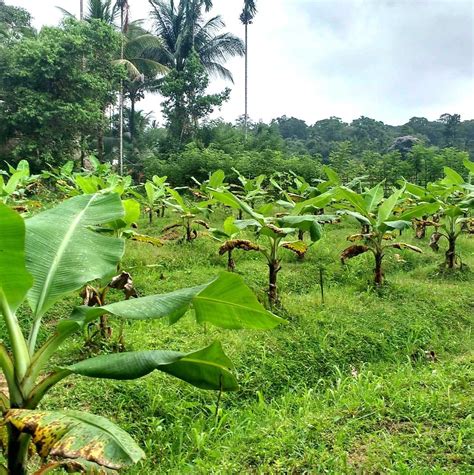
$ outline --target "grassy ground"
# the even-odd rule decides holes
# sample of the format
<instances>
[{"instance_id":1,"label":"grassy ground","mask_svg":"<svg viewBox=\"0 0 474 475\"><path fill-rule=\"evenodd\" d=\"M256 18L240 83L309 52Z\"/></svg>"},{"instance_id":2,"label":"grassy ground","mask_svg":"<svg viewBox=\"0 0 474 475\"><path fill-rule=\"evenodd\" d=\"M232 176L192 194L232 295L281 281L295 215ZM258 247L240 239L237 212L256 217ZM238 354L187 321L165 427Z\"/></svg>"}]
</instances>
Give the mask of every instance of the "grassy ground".
<instances>
[{"instance_id":1,"label":"grassy ground","mask_svg":"<svg viewBox=\"0 0 474 475\"><path fill-rule=\"evenodd\" d=\"M219 338L236 365L241 391L223 395L216 415L217 394L199 390L159 373L134 382L123 383L70 378L56 387L42 408L70 408L90 411L110 418L132 434L147 453L147 460L125 472L129 474L244 473L405 473L409 474L468 473L473 472L472 369L473 342L471 331L474 309L474 274L440 275L436 267L444 255L433 255L426 242L415 242L409 230L403 240L422 246L426 253L419 255L404 250L387 254L385 264L387 283L379 293L369 285L372 264L369 255L358 256L342 268L338 258L354 228L347 223L326 228L326 237L312 248L303 262L286 251L279 279L283 307L277 312L288 320L288 324L270 332L230 331L199 327L189 317L170 327L162 322L139 322L125 326L127 349L197 349ZM217 255L218 244L205 236L189 244L170 243L160 249L132 242L128 247L124 267L132 272L136 286L142 295L165 292L205 282L225 269L225 260ZM237 254L237 270L263 301L268 268L259 254ZM474 270L474 237L463 236L459 248L465 262ZM83 350L80 336L60 356L64 361L75 361ZM157 235L169 218L148 227L144 222L142 231ZM320 303L319 268L324 268L325 304ZM66 310L70 302L57 309L57 318Z\"/></svg>"}]
</instances>

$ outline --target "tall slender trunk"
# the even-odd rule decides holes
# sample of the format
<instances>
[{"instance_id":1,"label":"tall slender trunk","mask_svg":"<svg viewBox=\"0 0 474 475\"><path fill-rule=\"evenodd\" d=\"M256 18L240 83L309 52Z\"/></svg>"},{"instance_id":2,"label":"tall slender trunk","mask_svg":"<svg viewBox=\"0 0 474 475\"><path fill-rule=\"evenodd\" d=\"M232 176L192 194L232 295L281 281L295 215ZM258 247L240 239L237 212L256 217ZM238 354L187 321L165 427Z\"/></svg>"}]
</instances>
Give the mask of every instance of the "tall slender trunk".
<instances>
[{"instance_id":1,"label":"tall slender trunk","mask_svg":"<svg viewBox=\"0 0 474 475\"><path fill-rule=\"evenodd\" d=\"M119 105L119 171L120 175L123 175L123 115L124 99L123 82L123 78L120 82ZM121 11L121 60L125 59L124 58L124 9L122 6Z\"/></svg>"},{"instance_id":2,"label":"tall slender trunk","mask_svg":"<svg viewBox=\"0 0 474 475\"><path fill-rule=\"evenodd\" d=\"M104 108L103 111L103 121L100 122L98 127L97 134L97 154L99 161L103 162L104 156L104 131L106 120L106 108Z\"/></svg>"},{"instance_id":3,"label":"tall slender trunk","mask_svg":"<svg viewBox=\"0 0 474 475\"><path fill-rule=\"evenodd\" d=\"M84 4L83 0L80 0L80 20L82 21L84 17L84 10L83 6Z\"/></svg>"},{"instance_id":4,"label":"tall slender trunk","mask_svg":"<svg viewBox=\"0 0 474 475\"><path fill-rule=\"evenodd\" d=\"M248 24L246 21L245 26L245 105L244 126L245 140L247 140L248 132Z\"/></svg>"},{"instance_id":5,"label":"tall slender trunk","mask_svg":"<svg viewBox=\"0 0 474 475\"><path fill-rule=\"evenodd\" d=\"M374 277L374 281L377 286L383 284L383 273L382 266L383 256L384 258L383 252L380 251L375 253L375 262Z\"/></svg>"},{"instance_id":6,"label":"tall slender trunk","mask_svg":"<svg viewBox=\"0 0 474 475\"><path fill-rule=\"evenodd\" d=\"M134 140L135 136L135 105L136 101L134 95L130 95L130 105L131 103L130 110L130 119L129 123L130 131L130 137L132 145L133 145Z\"/></svg>"}]
</instances>

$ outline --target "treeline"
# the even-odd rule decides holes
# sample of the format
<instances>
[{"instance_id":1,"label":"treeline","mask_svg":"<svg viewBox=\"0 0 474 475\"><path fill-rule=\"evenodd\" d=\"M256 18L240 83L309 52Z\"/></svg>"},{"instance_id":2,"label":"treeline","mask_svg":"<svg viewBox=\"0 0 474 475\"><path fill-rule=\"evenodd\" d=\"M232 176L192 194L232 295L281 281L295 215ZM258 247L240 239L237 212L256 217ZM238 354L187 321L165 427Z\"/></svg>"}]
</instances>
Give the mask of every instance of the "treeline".
<instances>
[{"instance_id":1,"label":"treeline","mask_svg":"<svg viewBox=\"0 0 474 475\"><path fill-rule=\"evenodd\" d=\"M474 120L462 120L459 114L443 114L436 122L415 116L405 124L395 127L365 116L347 123L335 116L309 124L298 118L282 116L267 123L246 121L244 115L232 123L209 119L211 113L227 100L231 91L227 89L218 94L209 95L206 91L210 81L216 75L231 79L232 73L223 66L227 58L244 54L245 49L241 40L222 30L225 26L220 18L211 12L212 1L182 0L177 2L150 0L150 30L145 29L142 22L124 22L121 10L127 2L89 0L84 21L78 21L68 14L58 27L45 27L39 33L32 28L30 15L26 10L6 5L0 0L0 168L7 162L14 164L26 158L35 172L74 159L79 169L89 154L117 166L122 155L125 172L140 180L145 176L167 175L174 184L190 184L192 176L204 180L211 171L221 168L231 176L233 166L248 176L291 170L307 179L320 178L322 164L330 164L342 177L367 176L370 182L385 180L390 184L403 177L422 185L442 177L444 165L463 173L462 161L474 155ZM136 109L146 94L158 93L162 98L163 124L158 124L150 115ZM173 25L172 32L162 25Z\"/></svg>"}]
</instances>

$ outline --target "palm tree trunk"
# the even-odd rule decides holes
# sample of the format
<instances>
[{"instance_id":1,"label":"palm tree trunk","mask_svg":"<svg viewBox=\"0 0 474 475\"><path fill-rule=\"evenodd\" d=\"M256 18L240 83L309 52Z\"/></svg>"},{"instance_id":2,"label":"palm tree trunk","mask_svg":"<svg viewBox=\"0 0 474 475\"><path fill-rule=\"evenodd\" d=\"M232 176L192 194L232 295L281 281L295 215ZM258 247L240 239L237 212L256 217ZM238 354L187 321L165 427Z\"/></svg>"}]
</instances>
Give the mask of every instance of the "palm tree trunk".
<instances>
[{"instance_id":1,"label":"palm tree trunk","mask_svg":"<svg viewBox=\"0 0 474 475\"><path fill-rule=\"evenodd\" d=\"M135 134L135 97L132 93L130 96L130 105L131 103L130 110L130 118L129 122L130 132L130 137L132 145L133 145Z\"/></svg>"},{"instance_id":2,"label":"palm tree trunk","mask_svg":"<svg viewBox=\"0 0 474 475\"><path fill-rule=\"evenodd\" d=\"M80 19L82 22L84 15L83 0L80 0Z\"/></svg>"},{"instance_id":3,"label":"palm tree trunk","mask_svg":"<svg viewBox=\"0 0 474 475\"><path fill-rule=\"evenodd\" d=\"M245 26L245 105L244 126L245 140L247 140L248 132L248 24L246 21Z\"/></svg>"},{"instance_id":4,"label":"palm tree trunk","mask_svg":"<svg viewBox=\"0 0 474 475\"><path fill-rule=\"evenodd\" d=\"M121 79L120 83L119 106L119 171L120 175L123 175L123 111L124 101L123 80ZM124 8L122 5L121 10L121 59L123 62L124 54Z\"/></svg>"}]
</instances>

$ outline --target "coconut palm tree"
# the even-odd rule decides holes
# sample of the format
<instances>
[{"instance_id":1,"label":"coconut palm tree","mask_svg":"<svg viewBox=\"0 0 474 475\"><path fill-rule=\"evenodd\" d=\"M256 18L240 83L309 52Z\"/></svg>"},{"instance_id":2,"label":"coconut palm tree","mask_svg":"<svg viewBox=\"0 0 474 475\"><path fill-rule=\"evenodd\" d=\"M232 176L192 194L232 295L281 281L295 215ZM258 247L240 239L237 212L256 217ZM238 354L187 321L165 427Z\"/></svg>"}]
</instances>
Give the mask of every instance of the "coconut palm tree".
<instances>
[{"instance_id":1,"label":"coconut palm tree","mask_svg":"<svg viewBox=\"0 0 474 475\"><path fill-rule=\"evenodd\" d=\"M244 24L245 28L245 109L244 122L245 138L247 138L248 126L248 25L251 24L257 12L255 0L244 0L244 7L242 12L240 16L240 21Z\"/></svg>"},{"instance_id":2,"label":"coconut palm tree","mask_svg":"<svg viewBox=\"0 0 474 475\"><path fill-rule=\"evenodd\" d=\"M124 84L124 94L130 101L131 116L129 127L132 142L135 135L135 124L134 122L136 102L143 98L145 91L152 90L151 82L155 80L158 76L164 75L168 72L168 68L155 60L158 51L161 50L162 44L161 40L157 36L150 33L142 27L142 21L135 21L129 23L127 31L124 36L124 48L122 64L125 66L128 72L128 79Z\"/></svg>"},{"instance_id":3,"label":"coconut palm tree","mask_svg":"<svg viewBox=\"0 0 474 475\"><path fill-rule=\"evenodd\" d=\"M237 37L229 33L218 33L225 25L220 16L215 16L206 21L203 17L203 10L208 12L212 5L212 0L179 0L179 2L160 0L149 0L152 10L151 15L153 19L156 33L161 39L163 43L163 47L156 59L162 64L179 71L183 70L185 62L190 56L194 48L207 73L232 81L232 74L224 65L225 61L231 57L244 55L244 43Z\"/></svg>"}]
</instances>

